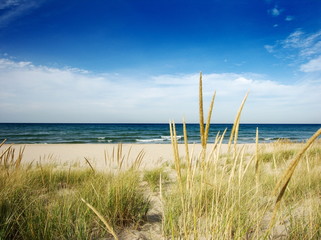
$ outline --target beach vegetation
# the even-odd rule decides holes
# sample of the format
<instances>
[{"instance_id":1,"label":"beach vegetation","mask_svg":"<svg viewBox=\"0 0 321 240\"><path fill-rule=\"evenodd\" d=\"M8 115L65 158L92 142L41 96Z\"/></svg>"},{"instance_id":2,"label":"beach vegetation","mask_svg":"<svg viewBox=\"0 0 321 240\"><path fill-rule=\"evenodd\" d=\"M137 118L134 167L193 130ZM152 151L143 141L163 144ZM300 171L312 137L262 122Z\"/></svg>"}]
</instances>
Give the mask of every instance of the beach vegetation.
<instances>
[{"instance_id":1,"label":"beach vegetation","mask_svg":"<svg viewBox=\"0 0 321 240\"><path fill-rule=\"evenodd\" d=\"M280 162L284 162L292 158L295 154L296 153L294 149L286 149L282 150L275 150L272 152L265 152L259 155L260 161L265 162L272 162L274 161L280 163Z\"/></svg>"},{"instance_id":2,"label":"beach vegetation","mask_svg":"<svg viewBox=\"0 0 321 240\"><path fill-rule=\"evenodd\" d=\"M29 168L17 168L8 170L8 166L4 166L3 163L17 163L13 155L8 155L8 159L2 159L0 177L0 239L95 239L99 237L110 235L110 231L99 222L96 216L81 199L95 208L106 220L112 229L119 229L130 226L136 228L145 221L147 213L150 207L150 200L143 193L140 188L140 175L137 171L131 170L117 174L110 174L99 172L93 172L91 168L63 169L55 168L51 165L45 166L40 165Z\"/></svg>"},{"instance_id":3,"label":"beach vegetation","mask_svg":"<svg viewBox=\"0 0 321 240\"><path fill-rule=\"evenodd\" d=\"M169 182L170 180L169 173L162 167L157 167L157 168L146 170L143 173L143 180L147 182L153 192L157 190L159 190L160 184L164 184Z\"/></svg>"},{"instance_id":4,"label":"beach vegetation","mask_svg":"<svg viewBox=\"0 0 321 240\"><path fill-rule=\"evenodd\" d=\"M222 141L224 134L216 137L213 148L209 149L207 141L208 129L205 129L202 93L202 74L200 80L200 97L199 101L200 111L200 136L202 149L198 156L197 161L191 160L195 157L190 155L187 142L185 142L185 153L187 165L187 170L181 169L181 157L178 151L178 144L176 140L175 123L171 122L171 131L176 179L171 190L163 197L164 205L164 233L174 239L311 239L317 239L321 236L319 211L320 207L321 179L319 174L321 163L319 151L320 145L315 141L321 133L321 129L304 144L291 143L283 140L271 145L272 149L268 151L261 149L258 143L259 129L256 134L256 150L249 155L243 145L237 143L239 124L242 110L247 97L247 93L243 100L235 119L228 143L228 150L226 155L221 154ZM214 95L209 110L206 126L210 126L209 121L212 111ZM294 145L294 149L288 149L289 144ZM184 126L184 138L188 135ZM314 212L311 207L318 210ZM301 203L305 203L303 208ZM311 148L311 152L307 149Z\"/></svg>"}]
</instances>

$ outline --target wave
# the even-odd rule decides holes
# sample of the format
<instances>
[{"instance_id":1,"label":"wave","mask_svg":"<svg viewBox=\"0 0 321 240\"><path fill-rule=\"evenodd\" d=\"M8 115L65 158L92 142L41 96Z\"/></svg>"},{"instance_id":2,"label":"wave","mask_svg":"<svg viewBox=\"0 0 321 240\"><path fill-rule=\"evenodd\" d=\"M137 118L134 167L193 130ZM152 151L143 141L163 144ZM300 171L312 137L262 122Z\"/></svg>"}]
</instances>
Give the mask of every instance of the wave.
<instances>
[{"instance_id":1,"label":"wave","mask_svg":"<svg viewBox=\"0 0 321 240\"><path fill-rule=\"evenodd\" d=\"M293 137L286 138L280 137L259 137L259 143L260 141L267 142L283 141L298 142L303 141L303 139L301 139ZM257 138L253 138L254 142L256 139Z\"/></svg>"},{"instance_id":2,"label":"wave","mask_svg":"<svg viewBox=\"0 0 321 240\"><path fill-rule=\"evenodd\" d=\"M171 136L161 136L162 139L170 141L171 140ZM176 139L179 140L183 137L181 136L176 136Z\"/></svg>"},{"instance_id":3,"label":"wave","mask_svg":"<svg viewBox=\"0 0 321 240\"><path fill-rule=\"evenodd\" d=\"M136 139L136 142L142 142L146 143L151 142L161 142L165 140L166 139L161 139L163 138L159 139Z\"/></svg>"},{"instance_id":4,"label":"wave","mask_svg":"<svg viewBox=\"0 0 321 240\"><path fill-rule=\"evenodd\" d=\"M106 142L110 143L114 140L108 139L105 138L107 137L98 137L97 140L98 138L98 142Z\"/></svg>"},{"instance_id":5,"label":"wave","mask_svg":"<svg viewBox=\"0 0 321 240\"><path fill-rule=\"evenodd\" d=\"M171 136L161 136L161 138L147 139L136 139L136 142L141 142L145 143L158 142L171 141ZM181 136L176 136L177 140L179 140L183 137Z\"/></svg>"},{"instance_id":6,"label":"wave","mask_svg":"<svg viewBox=\"0 0 321 240\"><path fill-rule=\"evenodd\" d=\"M270 137L259 137L258 140L261 141L271 141L275 139L271 137ZM251 138L255 141L257 139L255 137Z\"/></svg>"}]
</instances>

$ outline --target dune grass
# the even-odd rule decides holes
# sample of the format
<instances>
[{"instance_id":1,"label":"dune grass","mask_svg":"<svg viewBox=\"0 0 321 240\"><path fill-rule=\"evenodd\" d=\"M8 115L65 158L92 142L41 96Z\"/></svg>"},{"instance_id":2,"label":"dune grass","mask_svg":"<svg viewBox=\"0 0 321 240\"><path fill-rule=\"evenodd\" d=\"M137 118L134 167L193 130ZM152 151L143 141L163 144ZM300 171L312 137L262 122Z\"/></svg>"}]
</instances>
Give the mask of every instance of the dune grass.
<instances>
[{"instance_id":1,"label":"dune grass","mask_svg":"<svg viewBox=\"0 0 321 240\"><path fill-rule=\"evenodd\" d=\"M11 165L2 165L9 160L2 158L0 168L0 239L94 239L104 236L108 236L112 231L101 224L94 213L87 207L90 205L103 215L110 227L116 231L127 226L136 227L145 221L146 215L150 207L150 201L142 192L140 188L140 173L133 169L115 174L99 173L89 168L81 169L59 169L52 165L43 166L39 165L27 168L17 168L14 160L10 161ZM13 155L8 155L10 159L14 159Z\"/></svg>"},{"instance_id":2,"label":"dune grass","mask_svg":"<svg viewBox=\"0 0 321 240\"><path fill-rule=\"evenodd\" d=\"M169 175L167 171L165 171L164 167L157 167L157 168L146 170L143 173L143 180L147 182L149 185L152 191L154 192L160 188L160 184L164 184L170 181L170 179ZM160 181L161 178L161 183Z\"/></svg>"},{"instance_id":3,"label":"dune grass","mask_svg":"<svg viewBox=\"0 0 321 240\"><path fill-rule=\"evenodd\" d=\"M305 143L294 143L284 140L276 142L267 146L259 144L259 128L256 134L256 151L250 151L246 145L237 144L238 132L241 115L248 93L244 98L236 115L228 146L228 151L223 153L222 144L226 131L218 134L214 140L208 138L211 118L215 97L214 93L205 125L202 90L202 76L200 76L199 104L201 152L195 152L188 143L188 133L184 122L184 151L180 153L176 136L175 123L170 122L170 129L173 152L173 162L144 171L139 169L145 153L141 151L134 159L133 164L128 164L129 154L123 153L121 144L110 153L105 152L105 165L114 171L101 172L94 168L90 159L85 159L88 165L86 169L78 166L41 165L41 163L23 164L23 147L17 152L10 146L0 145L0 239L126 239L118 236L127 228L140 230L144 224L151 225L147 216L153 206L150 199L157 194L161 204L161 235L156 238L173 239L321 239L321 141L316 139L321 133L321 129Z\"/></svg>"},{"instance_id":4,"label":"dune grass","mask_svg":"<svg viewBox=\"0 0 321 240\"><path fill-rule=\"evenodd\" d=\"M271 152L260 151L258 143L254 154L247 154L244 146L237 144L238 132L241 112L247 97L246 95L236 116L229 142L229 152L225 155L221 154L221 141L224 137L224 133L216 137L213 148L209 149L207 143L208 133L205 129L204 124L202 90L202 74L200 80L200 133L202 145L202 151L196 157L190 155L187 143L185 153L179 154L176 138L175 123L171 123L171 133L176 176L176 182L164 197L164 234L173 239L301 239L319 239L321 235L320 225L321 185L321 178L319 173L321 169L320 144L316 143L311 147L316 139L321 133L321 129L304 145L299 145L294 149L288 149L278 145L290 144L280 140ZM209 126L214 99L213 97L208 116L206 126ZM188 134L184 125L184 135L186 139ZM310 146L312 151L307 151ZM183 159L181 155L187 156Z\"/></svg>"}]
</instances>

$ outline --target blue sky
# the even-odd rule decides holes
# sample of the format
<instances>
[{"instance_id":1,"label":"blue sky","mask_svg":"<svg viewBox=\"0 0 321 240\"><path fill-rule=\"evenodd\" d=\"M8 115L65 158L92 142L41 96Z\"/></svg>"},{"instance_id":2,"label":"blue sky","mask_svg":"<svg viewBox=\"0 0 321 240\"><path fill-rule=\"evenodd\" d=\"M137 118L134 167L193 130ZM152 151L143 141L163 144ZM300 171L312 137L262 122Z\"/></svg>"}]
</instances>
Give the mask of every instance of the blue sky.
<instances>
[{"instance_id":1,"label":"blue sky","mask_svg":"<svg viewBox=\"0 0 321 240\"><path fill-rule=\"evenodd\" d=\"M68 0L0 0L0 122L167 122L170 118L180 122L184 116L187 122L197 122L197 88L199 71L203 71L205 104L207 104L215 89L217 93L213 122L233 122L234 116L245 93L251 91L242 116L242 122L261 123L321 123L321 0L279 0L224 1L220 0L164 0L160 1L134 0Z\"/></svg>"}]
</instances>

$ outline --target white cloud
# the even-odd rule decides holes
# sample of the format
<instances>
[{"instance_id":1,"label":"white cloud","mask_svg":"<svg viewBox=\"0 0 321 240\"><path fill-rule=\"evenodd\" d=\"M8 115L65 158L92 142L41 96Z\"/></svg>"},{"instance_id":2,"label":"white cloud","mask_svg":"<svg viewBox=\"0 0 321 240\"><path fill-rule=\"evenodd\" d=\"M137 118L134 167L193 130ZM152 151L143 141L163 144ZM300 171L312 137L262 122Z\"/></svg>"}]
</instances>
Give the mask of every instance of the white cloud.
<instances>
[{"instance_id":1,"label":"white cloud","mask_svg":"<svg viewBox=\"0 0 321 240\"><path fill-rule=\"evenodd\" d=\"M67 68L61 69L42 66L36 66L29 62L19 62L6 59L0 59L0 122L166 122L170 119L175 119L178 123L184 116L188 122L198 122L198 73L192 74L148 76L130 76L119 74L96 74L78 69ZM263 76L251 73L244 74L230 73L213 74L203 74L204 103L208 104L215 89L217 94L213 118L213 122L232 122L241 101L247 91L251 91L242 118L242 122L321 122L321 113L314 110L319 108L321 87L321 83L305 81L285 85L274 81L268 80Z\"/></svg>"},{"instance_id":2,"label":"white cloud","mask_svg":"<svg viewBox=\"0 0 321 240\"><path fill-rule=\"evenodd\" d=\"M320 56L316 58L311 60L305 64L301 65L300 70L304 72L310 72L321 71L321 56Z\"/></svg>"},{"instance_id":3,"label":"white cloud","mask_svg":"<svg viewBox=\"0 0 321 240\"><path fill-rule=\"evenodd\" d=\"M8 70L15 69L23 67L32 67L34 66L30 63L32 62L22 62L24 61L16 62L11 61L13 60L5 59L0 59L0 69L4 69Z\"/></svg>"}]
</instances>

